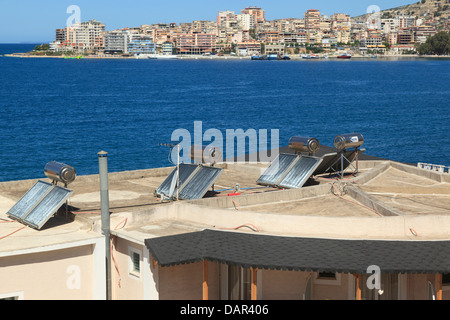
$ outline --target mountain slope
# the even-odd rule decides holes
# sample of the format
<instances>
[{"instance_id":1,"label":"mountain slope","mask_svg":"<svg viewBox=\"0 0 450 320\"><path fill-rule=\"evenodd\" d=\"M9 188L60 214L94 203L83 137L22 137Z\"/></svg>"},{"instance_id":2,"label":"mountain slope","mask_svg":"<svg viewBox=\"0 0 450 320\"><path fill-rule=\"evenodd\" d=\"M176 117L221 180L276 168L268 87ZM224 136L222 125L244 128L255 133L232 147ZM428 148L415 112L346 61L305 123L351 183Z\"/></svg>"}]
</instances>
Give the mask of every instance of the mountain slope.
<instances>
[{"instance_id":1,"label":"mountain slope","mask_svg":"<svg viewBox=\"0 0 450 320\"><path fill-rule=\"evenodd\" d=\"M450 0L423 0L411 4L380 11L382 18L394 18L395 16L402 15L415 16L418 18L428 18L447 17L450 13ZM358 21L363 22L370 14L366 14L361 16L353 17L354 21Z\"/></svg>"}]
</instances>

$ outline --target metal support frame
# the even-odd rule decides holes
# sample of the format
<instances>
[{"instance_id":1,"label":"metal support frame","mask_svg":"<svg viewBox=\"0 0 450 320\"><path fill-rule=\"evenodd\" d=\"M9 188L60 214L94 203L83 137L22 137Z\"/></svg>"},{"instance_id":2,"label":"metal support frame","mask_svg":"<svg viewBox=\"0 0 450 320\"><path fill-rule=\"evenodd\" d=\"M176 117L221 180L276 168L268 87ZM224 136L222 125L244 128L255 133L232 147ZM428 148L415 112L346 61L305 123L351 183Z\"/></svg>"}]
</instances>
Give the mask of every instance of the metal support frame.
<instances>
[{"instance_id":1,"label":"metal support frame","mask_svg":"<svg viewBox=\"0 0 450 320\"><path fill-rule=\"evenodd\" d=\"M355 173L358 174L358 155L359 149L357 148L355 148L355 160L353 161L351 161L347 158L344 155L347 150L347 149L340 150L339 152L341 156L335 162L331 164L329 168L331 168L338 163L339 160L341 169L340 175L341 179L343 178L344 174L344 160L348 160L347 161L349 164L349 166L353 164L354 161L355 163L354 169L355 167Z\"/></svg>"}]
</instances>

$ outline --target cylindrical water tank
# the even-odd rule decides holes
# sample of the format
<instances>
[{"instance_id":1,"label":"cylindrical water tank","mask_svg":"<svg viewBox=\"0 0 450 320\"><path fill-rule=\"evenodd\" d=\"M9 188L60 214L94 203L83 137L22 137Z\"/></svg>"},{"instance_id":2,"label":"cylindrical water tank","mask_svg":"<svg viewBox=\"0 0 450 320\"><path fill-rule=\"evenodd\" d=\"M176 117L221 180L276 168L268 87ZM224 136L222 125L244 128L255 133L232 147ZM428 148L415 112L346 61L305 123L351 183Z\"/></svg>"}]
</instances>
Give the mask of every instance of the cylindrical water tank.
<instances>
[{"instance_id":1,"label":"cylindrical water tank","mask_svg":"<svg viewBox=\"0 0 450 320\"><path fill-rule=\"evenodd\" d=\"M47 163L44 169L44 172L47 177L52 180L55 181L64 182L62 183L68 184L74 181L76 177L76 172L74 168L73 167L59 162L53 161Z\"/></svg>"},{"instance_id":2,"label":"cylindrical water tank","mask_svg":"<svg viewBox=\"0 0 450 320\"><path fill-rule=\"evenodd\" d=\"M362 134L358 133L352 133L348 134L344 134L336 136L334 140L334 145L338 150L342 150L350 148L357 148L361 146L364 142L364 138Z\"/></svg>"},{"instance_id":3,"label":"cylindrical water tank","mask_svg":"<svg viewBox=\"0 0 450 320\"><path fill-rule=\"evenodd\" d=\"M312 154L317 152L320 148L320 144L319 140L315 138L298 136L294 136L290 138L288 146L292 149L297 152L307 152Z\"/></svg>"},{"instance_id":4,"label":"cylindrical water tank","mask_svg":"<svg viewBox=\"0 0 450 320\"><path fill-rule=\"evenodd\" d=\"M217 147L211 146L199 145L201 146L194 145L192 146L191 147L191 153L190 155L192 160L197 163L214 164L218 163L223 161L223 157L221 149Z\"/></svg>"}]
</instances>

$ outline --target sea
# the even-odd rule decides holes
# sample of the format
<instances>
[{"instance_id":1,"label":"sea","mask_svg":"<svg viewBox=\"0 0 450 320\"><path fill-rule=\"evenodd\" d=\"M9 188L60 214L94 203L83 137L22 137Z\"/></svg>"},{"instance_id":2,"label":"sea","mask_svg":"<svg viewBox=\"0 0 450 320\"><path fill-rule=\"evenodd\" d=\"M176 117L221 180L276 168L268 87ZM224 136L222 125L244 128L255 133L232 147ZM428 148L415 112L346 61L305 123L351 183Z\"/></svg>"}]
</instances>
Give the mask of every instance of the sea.
<instances>
[{"instance_id":1,"label":"sea","mask_svg":"<svg viewBox=\"0 0 450 320\"><path fill-rule=\"evenodd\" d=\"M195 123L201 123L202 134L211 128L226 135L227 130L278 132L280 146L286 146L291 136L316 137L322 145L333 146L334 137L341 134L357 132L364 136L364 147L367 155L413 164L420 162L450 166L450 59L422 58L327 60L253 61L246 59L190 59L168 60L138 59L86 59L22 58L4 57L6 53L29 52L36 44L0 44L0 181L44 178L44 166L51 161L63 162L74 167L79 175L98 174L98 151L108 151L108 169L113 172L171 166L170 147L162 145L178 143L181 138L173 140L173 133L181 129L194 135Z\"/></svg>"}]
</instances>

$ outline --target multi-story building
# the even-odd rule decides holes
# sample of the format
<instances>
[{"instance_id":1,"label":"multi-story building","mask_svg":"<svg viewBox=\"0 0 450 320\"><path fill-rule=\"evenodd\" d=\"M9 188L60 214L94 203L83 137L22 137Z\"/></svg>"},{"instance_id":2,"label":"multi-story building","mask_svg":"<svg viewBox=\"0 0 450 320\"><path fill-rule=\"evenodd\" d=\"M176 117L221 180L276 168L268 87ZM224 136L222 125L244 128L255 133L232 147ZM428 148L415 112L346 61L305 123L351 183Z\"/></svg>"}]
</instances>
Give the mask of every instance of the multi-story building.
<instances>
[{"instance_id":1,"label":"multi-story building","mask_svg":"<svg viewBox=\"0 0 450 320\"><path fill-rule=\"evenodd\" d=\"M283 44L266 44L264 49L266 54L270 55L271 54L276 54L282 56L285 54L285 45Z\"/></svg>"},{"instance_id":2,"label":"multi-story building","mask_svg":"<svg viewBox=\"0 0 450 320\"><path fill-rule=\"evenodd\" d=\"M253 40L249 40L247 41L237 42L236 45L236 49L238 54L242 56L246 56L257 55L261 54L261 42Z\"/></svg>"},{"instance_id":3,"label":"multi-story building","mask_svg":"<svg viewBox=\"0 0 450 320\"><path fill-rule=\"evenodd\" d=\"M414 34L412 30L408 28L406 29L402 29L398 32L397 37L397 43L401 45L408 45L414 43Z\"/></svg>"},{"instance_id":4,"label":"multi-story building","mask_svg":"<svg viewBox=\"0 0 450 320\"><path fill-rule=\"evenodd\" d=\"M319 29L323 32L329 32L331 29L331 20L326 16L324 15L320 17L319 25Z\"/></svg>"},{"instance_id":5,"label":"multi-story building","mask_svg":"<svg viewBox=\"0 0 450 320\"><path fill-rule=\"evenodd\" d=\"M206 20L194 20L192 23L192 28L193 32L208 33L212 33L216 32L217 28L217 24L215 22Z\"/></svg>"},{"instance_id":6,"label":"multi-story building","mask_svg":"<svg viewBox=\"0 0 450 320\"><path fill-rule=\"evenodd\" d=\"M320 11L317 9L310 9L306 11L304 15L305 27L306 30L315 30L320 28Z\"/></svg>"},{"instance_id":7,"label":"multi-story building","mask_svg":"<svg viewBox=\"0 0 450 320\"><path fill-rule=\"evenodd\" d=\"M398 42L398 33L396 32L392 32L387 35L386 39L389 45L396 45Z\"/></svg>"},{"instance_id":8,"label":"multi-story building","mask_svg":"<svg viewBox=\"0 0 450 320\"><path fill-rule=\"evenodd\" d=\"M336 13L330 16L331 26L332 29L343 29L350 30L351 26L351 16L343 13Z\"/></svg>"},{"instance_id":9,"label":"multi-story building","mask_svg":"<svg viewBox=\"0 0 450 320\"><path fill-rule=\"evenodd\" d=\"M413 27L415 24L415 17L409 16L400 15L395 18L395 25L400 29Z\"/></svg>"},{"instance_id":10,"label":"multi-story building","mask_svg":"<svg viewBox=\"0 0 450 320\"><path fill-rule=\"evenodd\" d=\"M130 39L130 34L125 30L115 30L104 33L104 37L105 44L104 51L106 53L124 53L124 54L128 53L128 43Z\"/></svg>"},{"instance_id":11,"label":"multi-story building","mask_svg":"<svg viewBox=\"0 0 450 320\"><path fill-rule=\"evenodd\" d=\"M151 37L152 36L138 34L136 35L132 35L132 36L129 43L128 44L128 53L136 55L156 54L156 45Z\"/></svg>"},{"instance_id":12,"label":"multi-story building","mask_svg":"<svg viewBox=\"0 0 450 320\"><path fill-rule=\"evenodd\" d=\"M259 36L259 40L265 43L275 43L279 41L280 37L280 35L278 31L267 31L265 32L260 32L258 36Z\"/></svg>"},{"instance_id":13,"label":"multi-story building","mask_svg":"<svg viewBox=\"0 0 450 320\"><path fill-rule=\"evenodd\" d=\"M307 33L307 43L310 44L320 44L322 43L323 33L318 30L308 30Z\"/></svg>"},{"instance_id":14,"label":"multi-story building","mask_svg":"<svg viewBox=\"0 0 450 320\"><path fill-rule=\"evenodd\" d=\"M434 36L437 32L436 28L432 26L428 26L425 25L421 26L417 26L413 28L414 36L414 42L419 43L425 43L428 38L429 37Z\"/></svg>"},{"instance_id":15,"label":"multi-story building","mask_svg":"<svg viewBox=\"0 0 450 320\"><path fill-rule=\"evenodd\" d=\"M219 11L217 17L217 26L220 27L226 24L226 22L231 21L235 21L237 18L235 13L236 12L227 10L225 11Z\"/></svg>"},{"instance_id":16,"label":"multi-story building","mask_svg":"<svg viewBox=\"0 0 450 320\"><path fill-rule=\"evenodd\" d=\"M96 51L104 49L104 39L105 25L95 20L91 20L86 22L81 22L76 23L71 26L64 29L56 29L56 42L60 42L60 47L64 47L67 46L79 51Z\"/></svg>"},{"instance_id":17,"label":"multi-story building","mask_svg":"<svg viewBox=\"0 0 450 320\"><path fill-rule=\"evenodd\" d=\"M395 19L381 19L381 29L385 35L396 31L396 24Z\"/></svg>"},{"instance_id":18,"label":"multi-story building","mask_svg":"<svg viewBox=\"0 0 450 320\"><path fill-rule=\"evenodd\" d=\"M215 48L216 40L216 35L212 33L208 33L190 32L191 33L183 34L179 35L177 39L177 47L178 53L183 54L192 54L196 55L197 54L212 53Z\"/></svg>"},{"instance_id":19,"label":"multi-story building","mask_svg":"<svg viewBox=\"0 0 450 320\"><path fill-rule=\"evenodd\" d=\"M172 55L173 53L173 49L174 47L172 42L168 41L166 42L164 42L161 46L161 53L164 55Z\"/></svg>"},{"instance_id":20,"label":"multi-story building","mask_svg":"<svg viewBox=\"0 0 450 320\"><path fill-rule=\"evenodd\" d=\"M346 44L351 42L351 35L349 30L345 29L336 29L332 31L332 33L336 38L338 43L342 43Z\"/></svg>"},{"instance_id":21,"label":"multi-story building","mask_svg":"<svg viewBox=\"0 0 450 320\"><path fill-rule=\"evenodd\" d=\"M259 7L255 7L251 6L253 7L248 7L242 10L241 9L241 14L249 14L254 16L254 22L257 23L263 22L266 21L265 16L265 10L264 10Z\"/></svg>"},{"instance_id":22,"label":"multi-story building","mask_svg":"<svg viewBox=\"0 0 450 320\"><path fill-rule=\"evenodd\" d=\"M289 43L306 44L307 40L307 34L303 32L291 32L287 33L279 33L279 43L285 43L285 44Z\"/></svg>"},{"instance_id":23,"label":"multi-story building","mask_svg":"<svg viewBox=\"0 0 450 320\"><path fill-rule=\"evenodd\" d=\"M255 15L251 14L243 13L238 15L237 14L236 18L238 22L242 29L242 30L247 31L251 29L254 29L255 27L256 20Z\"/></svg>"}]
</instances>

